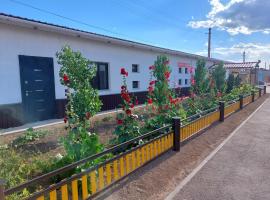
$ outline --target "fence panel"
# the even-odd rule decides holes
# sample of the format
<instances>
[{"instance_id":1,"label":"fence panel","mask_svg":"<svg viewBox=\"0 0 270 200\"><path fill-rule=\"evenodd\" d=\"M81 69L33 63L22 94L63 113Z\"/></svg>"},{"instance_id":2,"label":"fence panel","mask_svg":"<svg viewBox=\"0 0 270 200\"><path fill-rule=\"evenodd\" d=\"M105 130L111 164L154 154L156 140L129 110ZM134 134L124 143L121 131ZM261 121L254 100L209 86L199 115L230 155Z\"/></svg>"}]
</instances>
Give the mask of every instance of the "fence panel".
<instances>
[{"instance_id":1,"label":"fence panel","mask_svg":"<svg viewBox=\"0 0 270 200\"><path fill-rule=\"evenodd\" d=\"M159 156L163 153L171 149L173 145L173 133L167 133L156 138L146 143L134 148L100 164L90 170L87 170L79 174L75 175L68 179L56 184L51 186L47 189L40 192L35 193L28 199L35 199L39 200L46 199L53 200L57 199L64 200L70 198L74 200L81 199L86 199L94 195L110 186L117 181L121 179L143 166L143 165Z\"/></svg>"},{"instance_id":2,"label":"fence panel","mask_svg":"<svg viewBox=\"0 0 270 200\"><path fill-rule=\"evenodd\" d=\"M240 109L240 102L238 101L236 102L231 104L225 107L225 109L224 113L225 117L229 116L231 114Z\"/></svg>"},{"instance_id":3,"label":"fence panel","mask_svg":"<svg viewBox=\"0 0 270 200\"><path fill-rule=\"evenodd\" d=\"M180 141L183 142L190 138L203 129L207 128L209 126L213 123L217 121L219 121L220 114L219 110L217 110L202 117L198 119L197 119L190 123L181 127L181 130Z\"/></svg>"},{"instance_id":4,"label":"fence panel","mask_svg":"<svg viewBox=\"0 0 270 200\"><path fill-rule=\"evenodd\" d=\"M252 96L247 96L243 98L243 104L244 106L252 102Z\"/></svg>"}]
</instances>

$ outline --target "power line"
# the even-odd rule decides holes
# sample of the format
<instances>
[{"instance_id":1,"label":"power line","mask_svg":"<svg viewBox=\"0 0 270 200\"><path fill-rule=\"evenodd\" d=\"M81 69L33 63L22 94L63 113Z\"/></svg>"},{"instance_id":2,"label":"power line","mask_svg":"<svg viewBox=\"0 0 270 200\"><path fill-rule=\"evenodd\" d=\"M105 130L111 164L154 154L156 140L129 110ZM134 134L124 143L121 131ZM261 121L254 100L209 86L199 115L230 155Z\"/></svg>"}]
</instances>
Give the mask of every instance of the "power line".
<instances>
[{"instance_id":1,"label":"power line","mask_svg":"<svg viewBox=\"0 0 270 200\"><path fill-rule=\"evenodd\" d=\"M24 6L30 8L37 10L41 12L49 14L66 20L83 25L106 32L116 35L120 35L129 38L133 38L128 35L112 31L108 29L98 26L87 23L76 19L64 16L51 11L50 11L40 8L34 6L26 3L15 0L9 0L10 2ZM144 42L152 44L155 44L152 42L132 37L135 39Z\"/></svg>"}]
</instances>

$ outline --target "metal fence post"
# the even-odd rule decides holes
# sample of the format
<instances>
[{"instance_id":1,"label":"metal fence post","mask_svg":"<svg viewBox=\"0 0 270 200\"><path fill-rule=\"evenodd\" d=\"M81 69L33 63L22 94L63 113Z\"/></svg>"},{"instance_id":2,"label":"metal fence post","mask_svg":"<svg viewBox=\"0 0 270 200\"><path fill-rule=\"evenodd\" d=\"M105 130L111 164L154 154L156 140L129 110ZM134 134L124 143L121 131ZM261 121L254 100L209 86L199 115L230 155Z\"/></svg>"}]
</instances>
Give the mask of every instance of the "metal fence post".
<instances>
[{"instance_id":1,"label":"metal fence post","mask_svg":"<svg viewBox=\"0 0 270 200\"><path fill-rule=\"evenodd\" d=\"M259 96L260 98L262 94L260 93L262 93L262 89L260 87L259 89Z\"/></svg>"},{"instance_id":2,"label":"metal fence post","mask_svg":"<svg viewBox=\"0 0 270 200\"><path fill-rule=\"evenodd\" d=\"M243 109L243 95L239 95L240 107L240 109Z\"/></svg>"},{"instance_id":3,"label":"metal fence post","mask_svg":"<svg viewBox=\"0 0 270 200\"><path fill-rule=\"evenodd\" d=\"M266 94L266 88L268 87L264 86L264 94Z\"/></svg>"},{"instance_id":4,"label":"metal fence post","mask_svg":"<svg viewBox=\"0 0 270 200\"><path fill-rule=\"evenodd\" d=\"M220 113L220 117L219 121L222 122L224 121L225 107L225 102L224 101L220 101L219 104Z\"/></svg>"},{"instance_id":5,"label":"metal fence post","mask_svg":"<svg viewBox=\"0 0 270 200\"><path fill-rule=\"evenodd\" d=\"M4 200L5 198L4 189L5 191L5 182L6 184L5 180L1 179L0 180L0 200Z\"/></svg>"},{"instance_id":6,"label":"metal fence post","mask_svg":"<svg viewBox=\"0 0 270 200\"><path fill-rule=\"evenodd\" d=\"M173 151L180 151L180 129L181 121L179 117L173 117L172 120L173 136Z\"/></svg>"},{"instance_id":7,"label":"metal fence post","mask_svg":"<svg viewBox=\"0 0 270 200\"><path fill-rule=\"evenodd\" d=\"M255 93L256 92L252 91L252 102L256 101L255 100Z\"/></svg>"}]
</instances>

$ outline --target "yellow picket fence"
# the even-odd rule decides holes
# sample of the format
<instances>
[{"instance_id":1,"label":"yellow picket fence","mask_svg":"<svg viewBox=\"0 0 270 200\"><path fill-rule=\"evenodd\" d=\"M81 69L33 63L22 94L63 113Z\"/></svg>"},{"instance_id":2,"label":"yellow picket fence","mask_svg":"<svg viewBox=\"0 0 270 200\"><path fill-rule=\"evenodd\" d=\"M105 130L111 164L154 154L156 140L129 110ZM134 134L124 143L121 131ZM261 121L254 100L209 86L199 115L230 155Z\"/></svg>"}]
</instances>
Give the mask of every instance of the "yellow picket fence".
<instances>
[{"instance_id":1,"label":"yellow picket fence","mask_svg":"<svg viewBox=\"0 0 270 200\"><path fill-rule=\"evenodd\" d=\"M183 142L190 138L200 131L206 128L215 122L219 120L220 114L219 110L212 112L200 118L195 120L188 124L182 127L181 128L180 141Z\"/></svg>"},{"instance_id":2,"label":"yellow picket fence","mask_svg":"<svg viewBox=\"0 0 270 200\"><path fill-rule=\"evenodd\" d=\"M224 116L226 117L240 109L240 102L238 101L236 102L231 104L225 107Z\"/></svg>"},{"instance_id":3,"label":"yellow picket fence","mask_svg":"<svg viewBox=\"0 0 270 200\"><path fill-rule=\"evenodd\" d=\"M243 98L243 104L244 106L252 102L252 96L247 96Z\"/></svg>"},{"instance_id":4,"label":"yellow picket fence","mask_svg":"<svg viewBox=\"0 0 270 200\"><path fill-rule=\"evenodd\" d=\"M70 178L71 179L64 180L57 184L52 186L44 191L34 194L31 199L43 200L47 199L52 200L61 199L59 200L64 200L73 199L71 200L87 199L92 196L103 190L117 181L133 172L140 167L159 156L163 153L171 149L173 145L173 133L168 133L149 142L117 156L117 157L103 163L91 170L88 170L75 176Z\"/></svg>"}]
</instances>

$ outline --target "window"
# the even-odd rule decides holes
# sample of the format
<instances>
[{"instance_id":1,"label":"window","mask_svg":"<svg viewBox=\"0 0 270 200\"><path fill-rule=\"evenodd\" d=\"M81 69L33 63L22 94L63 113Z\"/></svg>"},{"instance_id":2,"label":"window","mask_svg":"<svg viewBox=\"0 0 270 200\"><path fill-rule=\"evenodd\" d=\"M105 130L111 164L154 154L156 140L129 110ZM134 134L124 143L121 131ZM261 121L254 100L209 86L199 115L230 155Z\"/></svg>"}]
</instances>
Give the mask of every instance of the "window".
<instances>
[{"instance_id":1,"label":"window","mask_svg":"<svg viewBox=\"0 0 270 200\"><path fill-rule=\"evenodd\" d=\"M133 89L138 89L139 87L139 81L133 81L132 84Z\"/></svg>"},{"instance_id":2,"label":"window","mask_svg":"<svg viewBox=\"0 0 270 200\"><path fill-rule=\"evenodd\" d=\"M132 72L138 73L139 72L139 68L138 64L132 64Z\"/></svg>"},{"instance_id":3,"label":"window","mask_svg":"<svg viewBox=\"0 0 270 200\"><path fill-rule=\"evenodd\" d=\"M182 74L182 68L180 66L179 71L179 73Z\"/></svg>"},{"instance_id":4,"label":"window","mask_svg":"<svg viewBox=\"0 0 270 200\"><path fill-rule=\"evenodd\" d=\"M97 63L95 63L97 67L97 74L95 78L93 80L93 87L99 90L102 90L109 89L108 76L108 63L95 62Z\"/></svg>"},{"instance_id":5,"label":"window","mask_svg":"<svg viewBox=\"0 0 270 200\"><path fill-rule=\"evenodd\" d=\"M178 84L181 85L182 85L182 79L179 79Z\"/></svg>"},{"instance_id":6,"label":"window","mask_svg":"<svg viewBox=\"0 0 270 200\"><path fill-rule=\"evenodd\" d=\"M189 84L188 83L188 79L185 79L185 85Z\"/></svg>"},{"instance_id":7,"label":"window","mask_svg":"<svg viewBox=\"0 0 270 200\"><path fill-rule=\"evenodd\" d=\"M188 68L185 68L185 74L188 74Z\"/></svg>"}]
</instances>

